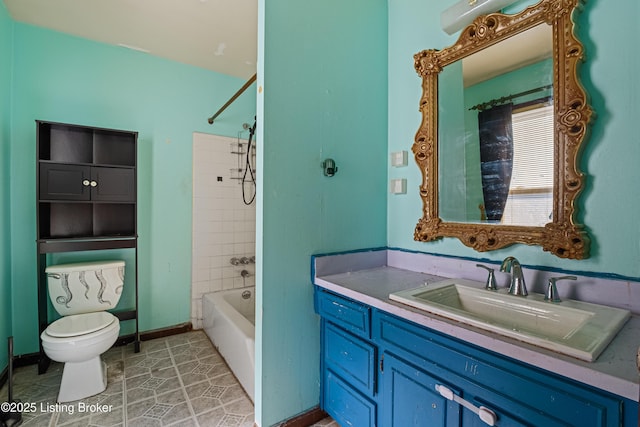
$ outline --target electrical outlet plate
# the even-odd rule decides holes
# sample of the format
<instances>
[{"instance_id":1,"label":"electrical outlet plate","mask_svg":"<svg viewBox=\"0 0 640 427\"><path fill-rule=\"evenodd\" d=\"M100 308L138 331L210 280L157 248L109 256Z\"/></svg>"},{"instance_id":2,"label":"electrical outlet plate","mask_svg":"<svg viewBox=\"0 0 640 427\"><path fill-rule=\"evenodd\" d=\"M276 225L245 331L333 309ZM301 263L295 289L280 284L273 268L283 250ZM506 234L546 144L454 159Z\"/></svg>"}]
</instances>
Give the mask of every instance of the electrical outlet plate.
<instances>
[{"instance_id":1,"label":"electrical outlet plate","mask_svg":"<svg viewBox=\"0 0 640 427\"><path fill-rule=\"evenodd\" d=\"M392 179L390 182L390 192L393 194L406 194L406 179L402 178L403 179Z\"/></svg>"}]
</instances>

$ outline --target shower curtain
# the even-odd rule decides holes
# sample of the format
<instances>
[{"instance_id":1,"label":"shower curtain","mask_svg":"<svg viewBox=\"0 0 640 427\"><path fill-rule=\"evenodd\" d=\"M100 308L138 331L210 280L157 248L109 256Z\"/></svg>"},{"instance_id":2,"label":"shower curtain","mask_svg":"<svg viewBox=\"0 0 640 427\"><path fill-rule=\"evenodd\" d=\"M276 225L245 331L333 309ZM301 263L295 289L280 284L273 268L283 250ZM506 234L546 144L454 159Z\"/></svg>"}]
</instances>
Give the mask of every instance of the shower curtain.
<instances>
[{"instance_id":1,"label":"shower curtain","mask_svg":"<svg viewBox=\"0 0 640 427\"><path fill-rule=\"evenodd\" d=\"M479 126L481 170L483 192L486 217L488 222L500 222L502 217L509 192L513 163L512 103L497 106L479 112L478 116Z\"/></svg>"}]
</instances>

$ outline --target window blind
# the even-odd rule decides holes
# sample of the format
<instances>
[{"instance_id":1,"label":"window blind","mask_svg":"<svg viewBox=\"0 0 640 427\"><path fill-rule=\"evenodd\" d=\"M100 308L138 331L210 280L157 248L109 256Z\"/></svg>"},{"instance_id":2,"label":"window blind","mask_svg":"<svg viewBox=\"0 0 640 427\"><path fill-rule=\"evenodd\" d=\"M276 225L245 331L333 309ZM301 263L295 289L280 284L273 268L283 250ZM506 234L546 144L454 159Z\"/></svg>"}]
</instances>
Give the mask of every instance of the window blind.
<instances>
[{"instance_id":1,"label":"window blind","mask_svg":"<svg viewBox=\"0 0 640 427\"><path fill-rule=\"evenodd\" d=\"M515 112L512 117L514 153L513 168L511 183L511 189L514 193L529 190L549 191L553 186L554 174L554 127L553 104L520 112Z\"/></svg>"}]
</instances>

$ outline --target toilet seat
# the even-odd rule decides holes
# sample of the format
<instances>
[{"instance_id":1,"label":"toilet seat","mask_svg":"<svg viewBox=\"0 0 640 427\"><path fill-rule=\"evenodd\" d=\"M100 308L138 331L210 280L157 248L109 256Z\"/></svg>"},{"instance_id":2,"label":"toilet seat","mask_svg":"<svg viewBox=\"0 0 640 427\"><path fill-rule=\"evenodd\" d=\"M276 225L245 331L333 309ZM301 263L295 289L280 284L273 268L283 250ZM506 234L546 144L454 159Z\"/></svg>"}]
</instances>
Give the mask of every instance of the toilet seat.
<instances>
[{"instance_id":1,"label":"toilet seat","mask_svg":"<svg viewBox=\"0 0 640 427\"><path fill-rule=\"evenodd\" d=\"M67 338L90 334L105 328L112 324L116 320L115 316L107 312L95 312L65 316L55 321L48 326L45 331L50 337L61 338Z\"/></svg>"},{"instance_id":2,"label":"toilet seat","mask_svg":"<svg viewBox=\"0 0 640 427\"><path fill-rule=\"evenodd\" d=\"M64 363L64 367L57 402L69 402L95 395L105 390L107 385L107 366L101 357L118 339L120 328L120 323L118 318L108 312L95 312L63 317L50 325L41 335L41 344L46 355L53 361Z\"/></svg>"},{"instance_id":3,"label":"toilet seat","mask_svg":"<svg viewBox=\"0 0 640 427\"><path fill-rule=\"evenodd\" d=\"M80 335L63 337L56 337L49 334L48 328L43 331L40 336L42 345L45 352L52 360L65 363L68 362L79 362L100 355L109 349L116 341L118 337L120 329L120 323L117 317L113 316L113 321L107 326L98 330Z\"/></svg>"}]
</instances>

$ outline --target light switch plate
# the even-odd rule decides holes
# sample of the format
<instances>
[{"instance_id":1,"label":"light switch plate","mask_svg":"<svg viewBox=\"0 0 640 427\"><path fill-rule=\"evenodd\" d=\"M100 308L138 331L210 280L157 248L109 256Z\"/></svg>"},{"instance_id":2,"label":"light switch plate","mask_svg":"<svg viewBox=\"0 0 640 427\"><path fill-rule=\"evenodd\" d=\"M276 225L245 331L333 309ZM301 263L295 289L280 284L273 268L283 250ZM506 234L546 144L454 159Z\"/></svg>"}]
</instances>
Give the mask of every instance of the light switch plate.
<instances>
[{"instance_id":1,"label":"light switch plate","mask_svg":"<svg viewBox=\"0 0 640 427\"><path fill-rule=\"evenodd\" d=\"M395 152L391 153L390 158L391 156L391 165L394 167L402 167L407 166L408 162L408 155L407 151L402 150L404 151Z\"/></svg>"},{"instance_id":2,"label":"light switch plate","mask_svg":"<svg viewBox=\"0 0 640 427\"><path fill-rule=\"evenodd\" d=\"M406 179L402 178L404 179L392 179L390 182L390 192L393 194L406 194Z\"/></svg>"}]
</instances>

